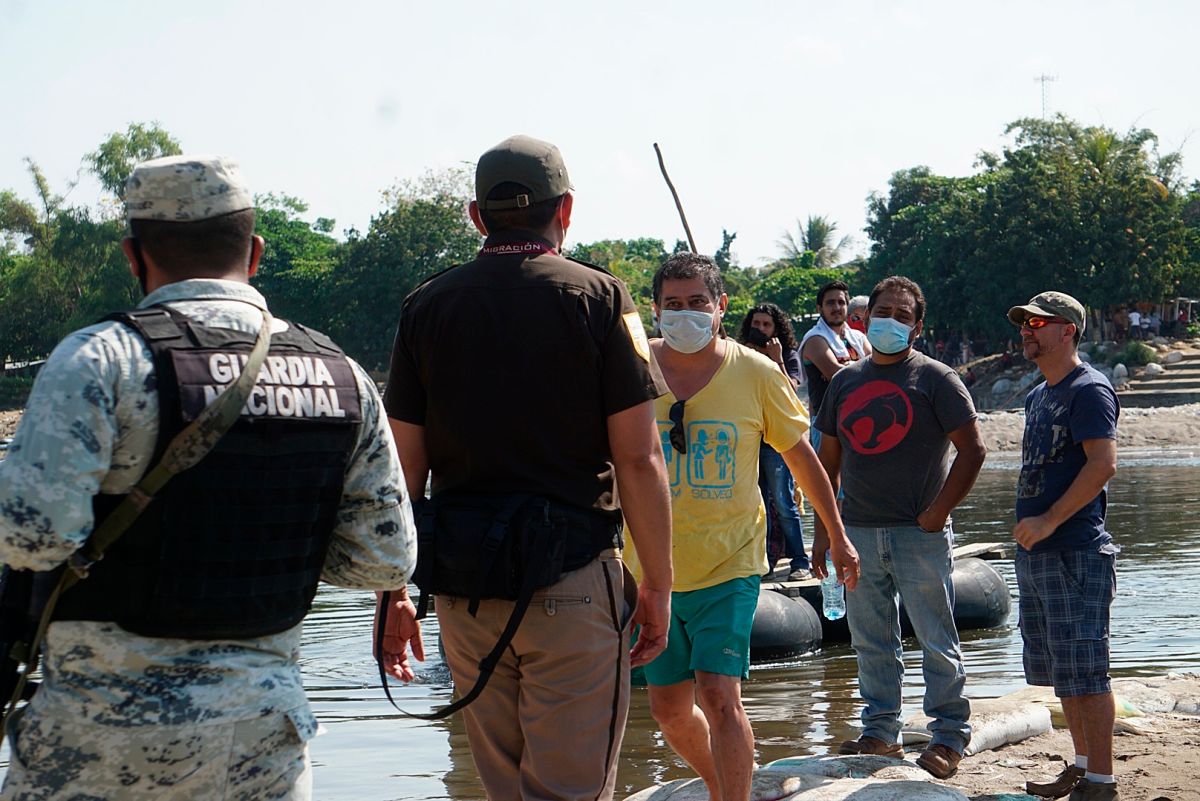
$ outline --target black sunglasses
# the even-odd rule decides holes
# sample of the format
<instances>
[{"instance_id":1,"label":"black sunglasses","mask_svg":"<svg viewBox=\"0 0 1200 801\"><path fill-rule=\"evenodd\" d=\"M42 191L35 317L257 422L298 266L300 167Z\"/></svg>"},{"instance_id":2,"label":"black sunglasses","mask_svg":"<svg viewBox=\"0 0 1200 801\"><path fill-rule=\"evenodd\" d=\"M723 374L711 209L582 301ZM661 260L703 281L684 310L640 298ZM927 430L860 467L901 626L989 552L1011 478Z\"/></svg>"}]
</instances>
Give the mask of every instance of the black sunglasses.
<instances>
[{"instance_id":1,"label":"black sunglasses","mask_svg":"<svg viewBox=\"0 0 1200 801\"><path fill-rule=\"evenodd\" d=\"M669 438L671 446L677 451L682 454L687 454L687 441L683 423L684 409L684 400L678 400L670 407L669 414L669 418L672 422L672 426L669 432Z\"/></svg>"}]
</instances>

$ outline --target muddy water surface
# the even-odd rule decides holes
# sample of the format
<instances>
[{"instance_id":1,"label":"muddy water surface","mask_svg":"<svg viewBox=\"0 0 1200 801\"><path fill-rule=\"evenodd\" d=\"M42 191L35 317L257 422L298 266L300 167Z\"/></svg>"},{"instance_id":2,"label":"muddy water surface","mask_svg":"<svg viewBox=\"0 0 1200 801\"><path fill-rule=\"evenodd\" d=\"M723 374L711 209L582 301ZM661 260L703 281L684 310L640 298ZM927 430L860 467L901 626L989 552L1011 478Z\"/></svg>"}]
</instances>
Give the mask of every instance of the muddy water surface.
<instances>
[{"instance_id":1,"label":"muddy water surface","mask_svg":"<svg viewBox=\"0 0 1200 801\"><path fill-rule=\"evenodd\" d=\"M311 701L327 732L314 741L315 797L324 801L382 801L386 799L480 799L483 795L459 720L431 723L404 718L386 703L369 656L372 600L368 594L322 588L305 628L303 667ZM1200 459L1185 453L1167 457L1142 455L1124 458L1110 495L1109 526L1124 550L1118 562L1118 593L1113 622L1114 675L1159 674L1169 669L1200 670L1200 507ZM793 754L826 754L840 739L855 736L858 711L854 657L848 646L838 645L786 664L755 666L744 689L745 703L754 727L761 763ZM963 633L969 693L976 697L997 696L1023 686L1015 601L1011 618L1001 629ZM649 715L644 690L635 690L618 779L618 797L653 783L690 775L664 744ZM959 544L1009 540L1016 464L993 461L955 518ZM450 701L450 676L436 654L436 624L427 627L428 657L414 686L394 688L393 694L403 708L419 713ZM920 659L914 641L906 641L906 714L920 709ZM1011 561L993 563L1008 581L1016 599Z\"/></svg>"}]
</instances>

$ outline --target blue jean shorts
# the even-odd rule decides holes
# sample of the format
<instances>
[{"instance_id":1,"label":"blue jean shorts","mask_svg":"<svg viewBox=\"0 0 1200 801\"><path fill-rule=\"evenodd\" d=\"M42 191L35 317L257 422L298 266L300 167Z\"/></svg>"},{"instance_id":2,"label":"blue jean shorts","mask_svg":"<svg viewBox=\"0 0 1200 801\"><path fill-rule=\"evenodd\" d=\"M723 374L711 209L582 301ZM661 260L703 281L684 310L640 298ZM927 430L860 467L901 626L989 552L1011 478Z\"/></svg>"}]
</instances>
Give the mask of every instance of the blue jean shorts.
<instances>
[{"instance_id":1,"label":"blue jean shorts","mask_svg":"<svg viewBox=\"0 0 1200 801\"><path fill-rule=\"evenodd\" d=\"M1031 552L1018 548L1015 569L1020 594L1019 607L1024 669L1027 683L1039 686L1052 686L1058 698L1108 693L1111 688L1109 675L1110 611L1115 592L1115 548L1107 547L1095 550L1056 550Z\"/></svg>"}]
</instances>

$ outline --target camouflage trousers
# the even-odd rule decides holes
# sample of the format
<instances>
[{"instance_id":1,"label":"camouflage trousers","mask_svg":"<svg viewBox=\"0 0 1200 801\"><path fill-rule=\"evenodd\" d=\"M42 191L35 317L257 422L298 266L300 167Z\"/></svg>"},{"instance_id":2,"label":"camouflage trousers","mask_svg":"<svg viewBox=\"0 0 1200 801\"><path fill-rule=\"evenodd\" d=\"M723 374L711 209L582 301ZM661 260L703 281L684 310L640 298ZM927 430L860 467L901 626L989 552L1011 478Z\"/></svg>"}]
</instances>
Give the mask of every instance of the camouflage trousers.
<instances>
[{"instance_id":1,"label":"camouflage trousers","mask_svg":"<svg viewBox=\"0 0 1200 801\"><path fill-rule=\"evenodd\" d=\"M225 801L311 801L311 772L306 743L316 732L316 721L307 706L248 720L204 725L119 727L75 720L59 720L25 709L7 722L12 756L0 801L181 801L185 799Z\"/></svg>"}]
</instances>

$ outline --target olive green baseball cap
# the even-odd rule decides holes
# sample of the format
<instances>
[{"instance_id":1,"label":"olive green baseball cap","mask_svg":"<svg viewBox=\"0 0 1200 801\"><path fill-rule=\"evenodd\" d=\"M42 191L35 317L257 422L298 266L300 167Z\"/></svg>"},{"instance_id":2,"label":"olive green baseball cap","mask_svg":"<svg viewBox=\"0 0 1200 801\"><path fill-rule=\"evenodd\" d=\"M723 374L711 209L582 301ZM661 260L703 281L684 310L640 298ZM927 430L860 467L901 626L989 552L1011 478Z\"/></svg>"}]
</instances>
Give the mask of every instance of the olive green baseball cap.
<instances>
[{"instance_id":1,"label":"olive green baseball cap","mask_svg":"<svg viewBox=\"0 0 1200 801\"><path fill-rule=\"evenodd\" d=\"M572 188L560 150L553 144L524 135L515 135L486 151L478 160L475 179L476 201L481 209L492 210L519 208L561 196ZM488 196L496 186L505 182L517 184L529 190L509 198L487 200Z\"/></svg>"},{"instance_id":2,"label":"olive green baseball cap","mask_svg":"<svg viewBox=\"0 0 1200 801\"><path fill-rule=\"evenodd\" d=\"M1080 334L1085 330L1086 316L1082 304L1070 295L1055 291L1047 291L1034 296L1027 304L1013 307L1008 311L1008 318L1014 325L1021 326L1028 316L1052 317L1056 316L1075 324Z\"/></svg>"}]
</instances>

